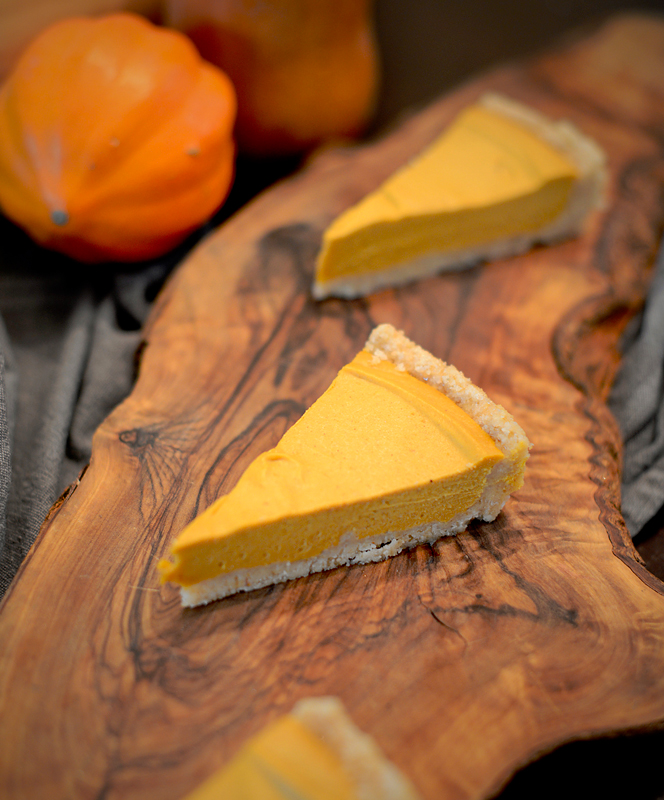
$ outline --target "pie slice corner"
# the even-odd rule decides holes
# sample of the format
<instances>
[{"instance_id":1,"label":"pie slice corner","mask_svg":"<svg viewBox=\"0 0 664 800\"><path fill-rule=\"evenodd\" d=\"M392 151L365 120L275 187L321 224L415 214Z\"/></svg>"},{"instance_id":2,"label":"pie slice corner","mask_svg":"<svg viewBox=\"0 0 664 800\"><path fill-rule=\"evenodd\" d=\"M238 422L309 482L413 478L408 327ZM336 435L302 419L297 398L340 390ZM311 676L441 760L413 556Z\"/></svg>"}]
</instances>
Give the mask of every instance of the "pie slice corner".
<instances>
[{"instance_id":1,"label":"pie slice corner","mask_svg":"<svg viewBox=\"0 0 664 800\"><path fill-rule=\"evenodd\" d=\"M387 323L373 329L362 351L340 371L328 389L284 435L277 445L251 462L234 487L190 523L173 542L170 556L159 563L161 579L179 585L183 606L196 606L243 591L248 591L341 566L379 561L411 547L463 531L472 519L494 520L511 494L522 485L531 442L512 416L455 368L433 356Z\"/></svg>"},{"instance_id":2,"label":"pie slice corner","mask_svg":"<svg viewBox=\"0 0 664 800\"><path fill-rule=\"evenodd\" d=\"M312 294L317 300L330 296L353 298L387 287L400 285L444 271L457 270L477 263L521 254L537 244L549 244L579 235L589 214L603 205L606 180L606 157L601 147L568 120L551 120L537 110L498 93L488 93L459 113L445 131L415 158L388 178L380 187L338 216L326 229L316 263Z\"/></svg>"},{"instance_id":3,"label":"pie slice corner","mask_svg":"<svg viewBox=\"0 0 664 800\"><path fill-rule=\"evenodd\" d=\"M185 800L292 800L296 798L303 800L420 800L420 796L409 779L386 756L371 735L361 730L353 721L338 698L333 696L303 698L298 701L290 712L277 718L244 743L232 759L187 796Z\"/></svg>"}]
</instances>

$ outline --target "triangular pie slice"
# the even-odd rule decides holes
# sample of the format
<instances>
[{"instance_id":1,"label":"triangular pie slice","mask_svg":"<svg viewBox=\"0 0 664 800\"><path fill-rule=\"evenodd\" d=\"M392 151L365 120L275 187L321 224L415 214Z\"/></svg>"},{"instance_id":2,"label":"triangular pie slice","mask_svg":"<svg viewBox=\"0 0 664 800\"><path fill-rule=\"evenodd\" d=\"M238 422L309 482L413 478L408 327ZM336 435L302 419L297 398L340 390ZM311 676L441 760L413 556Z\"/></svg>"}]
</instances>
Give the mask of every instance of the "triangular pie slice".
<instances>
[{"instance_id":1,"label":"triangular pie slice","mask_svg":"<svg viewBox=\"0 0 664 800\"><path fill-rule=\"evenodd\" d=\"M436 141L369 195L336 218L325 232L317 261L312 293L318 299L331 295L353 298L387 286L399 285L440 271L459 269L479 261L508 257L525 251L538 243L548 243L578 235L590 211L601 205L606 178L605 157L600 147L568 121L551 121L537 111L493 92L462 111Z\"/></svg>"},{"instance_id":2,"label":"triangular pie slice","mask_svg":"<svg viewBox=\"0 0 664 800\"><path fill-rule=\"evenodd\" d=\"M160 561L162 580L180 584L183 605L191 606L342 565L379 561L408 547L462 531L472 518L493 521L512 491L521 486L529 445L526 435L505 409L496 404L453 367L435 358L385 323L373 330L364 349L339 373L329 388L284 435L278 445L253 460L230 493L218 499L183 530L172 546L172 561Z\"/></svg>"},{"instance_id":3,"label":"triangular pie slice","mask_svg":"<svg viewBox=\"0 0 664 800\"><path fill-rule=\"evenodd\" d=\"M187 796L186 800L322 800L418 800L419 795L408 779L387 758L371 736L358 728L336 697L314 697L298 701L290 713L280 716L248 740L228 763Z\"/></svg>"}]
</instances>

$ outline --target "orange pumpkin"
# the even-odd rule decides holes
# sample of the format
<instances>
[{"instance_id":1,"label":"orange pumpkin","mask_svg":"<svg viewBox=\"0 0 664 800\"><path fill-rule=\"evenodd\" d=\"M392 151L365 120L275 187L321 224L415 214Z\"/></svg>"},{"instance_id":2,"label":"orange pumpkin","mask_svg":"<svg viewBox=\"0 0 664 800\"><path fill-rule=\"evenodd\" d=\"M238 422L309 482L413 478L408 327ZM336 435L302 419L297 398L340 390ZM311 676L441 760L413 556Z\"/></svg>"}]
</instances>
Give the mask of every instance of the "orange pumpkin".
<instances>
[{"instance_id":1,"label":"orange pumpkin","mask_svg":"<svg viewBox=\"0 0 664 800\"><path fill-rule=\"evenodd\" d=\"M189 35L205 58L225 71L233 81L238 97L237 143L241 151L254 155L278 155L303 151L331 138L352 137L362 132L373 110L379 76L378 57L373 28L373 0L199 0L165 0L164 10L165 22Z\"/></svg>"},{"instance_id":2,"label":"orange pumpkin","mask_svg":"<svg viewBox=\"0 0 664 800\"><path fill-rule=\"evenodd\" d=\"M234 87L222 71L203 61L191 42L181 33L158 27L137 15L123 12L96 19L76 18L56 23L33 40L0 90L0 208L41 244L86 262L115 260L134 261L156 256L168 251L206 220L223 202L233 181L235 150L232 133L236 112Z\"/></svg>"}]
</instances>

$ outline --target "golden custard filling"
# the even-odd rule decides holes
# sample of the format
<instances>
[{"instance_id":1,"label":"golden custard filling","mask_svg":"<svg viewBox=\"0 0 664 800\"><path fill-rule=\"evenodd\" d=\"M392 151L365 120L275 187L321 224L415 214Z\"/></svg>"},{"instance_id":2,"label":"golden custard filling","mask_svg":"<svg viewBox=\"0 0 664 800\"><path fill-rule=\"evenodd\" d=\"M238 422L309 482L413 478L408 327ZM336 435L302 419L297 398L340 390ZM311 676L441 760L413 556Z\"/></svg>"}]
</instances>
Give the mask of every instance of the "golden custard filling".
<instances>
[{"instance_id":1,"label":"golden custard filling","mask_svg":"<svg viewBox=\"0 0 664 800\"><path fill-rule=\"evenodd\" d=\"M341 370L326 392L281 439L277 446L254 459L231 492L220 498L184 529L172 547L173 560L159 563L163 581L173 581L185 587L216 576L269 563L290 562L313 557L340 543L407 529L434 521L445 522L474 504L482 494L488 473L503 456L490 436L478 424L443 393L398 368L388 360L379 361L364 349Z\"/></svg>"},{"instance_id":2,"label":"golden custard filling","mask_svg":"<svg viewBox=\"0 0 664 800\"><path fill-rule=\"evenodd\" d=\"M343 276L382 270L387 266L397 266L430 254L460 251L537 230L554 221L566 207L579 171L572 162L526 127L482 105L474 105L463 111L443 135L411 163L397 172L377 190L336 219L326 231L317 264L316 278L319 283Z\"/></svg>"},{"instance_id":3,"label":"golden custard filling","mask_svg":"<svg viewBox=\"0 0 664 800\"><path fill-rule=\"evenodd\" d=\"M225 800L305 800L310 797L319 800L358 800L358 796L338 756L327 745L299 720L286 714L268 726L245 745L228 765L187 796L186 800L210 800L218 798Z\"/></svg>"}]
</instances>

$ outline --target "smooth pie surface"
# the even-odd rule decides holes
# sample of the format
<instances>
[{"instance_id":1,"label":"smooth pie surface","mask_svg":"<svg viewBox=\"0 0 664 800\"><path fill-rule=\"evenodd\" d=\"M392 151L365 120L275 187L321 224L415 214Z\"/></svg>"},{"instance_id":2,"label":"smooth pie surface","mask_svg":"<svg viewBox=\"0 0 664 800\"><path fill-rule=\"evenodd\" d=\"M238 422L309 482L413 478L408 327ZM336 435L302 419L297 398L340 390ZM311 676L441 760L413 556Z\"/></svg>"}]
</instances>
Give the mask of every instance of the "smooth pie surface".
<instances>
[{"instance_id":1,"label":"smooth pie surface","mask_svg":"<svg viewBox=\"0 0 664 800\"><path fill-rule=\"evenodd\" d=\"M503 456L487 433L469 416L440 391L364 350L339 373L329 388L284 436L277 446L252 462L231 492L221 498L186 527L173 545L174 563L161 561L162 578L186 586L239 569L309 558L342 541L357 540L434 521L445 522L477 501L483 490L488 472Z\"/></svg>"},{"instance_id":2,"label":"smooth pie surface","mask_svg":"<svg viewBox=\"0 0 664 800\"><path fill-rule=\"evenodd\" d=\"M411 163L397 172L376 191L338 217L326 231L317 265L316 282L324 286L325 282L340 277L373 272L407 263L433 252L452 252L538 230L557 218L564 210L577 174L576 166L560 152L523 125L497 112L478 104L463 111L440 138Z\"/></svg>"}]
</instances>

